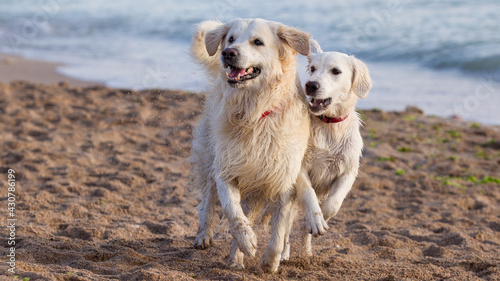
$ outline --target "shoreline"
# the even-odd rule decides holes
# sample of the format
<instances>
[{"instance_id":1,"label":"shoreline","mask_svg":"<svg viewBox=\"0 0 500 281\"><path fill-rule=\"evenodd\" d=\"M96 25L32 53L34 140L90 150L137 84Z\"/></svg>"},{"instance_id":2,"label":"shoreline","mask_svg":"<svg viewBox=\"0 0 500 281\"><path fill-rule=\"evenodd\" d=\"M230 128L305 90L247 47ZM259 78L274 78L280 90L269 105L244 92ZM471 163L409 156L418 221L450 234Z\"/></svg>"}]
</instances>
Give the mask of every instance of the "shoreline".
<instances>
[{"instance_id":1,"label":"shoreline","mask_svg":"<svg viewBox=\"0 0 500 281\"><path fill-rule=\"evenodd\" d=\"M0 53L0 83L9 83L20 80L26 81L32 83L38 83L48 85L63 82L75 87L102 86L108 87L103 82L87 81L67 76L58 72L57 68L65 64L54 63L36 59L27 58L17 55L13 55L5 53ZM457 114L453 114L446 116L436 115L433 111L429 112L423 108L426 116L436 116L439 118L462 121L468 123L478 123L489 126L500 127L499 121L491 121L484 122L470 116ZM400 109L380 109L385 112L403 112L407 108L418 108L422 110L420 106L416 106L409 102L400 102L406 106ZM379 105L367 106L360 102L357 109L366 110L379 109ZM158 88L158 90L163 90L167 91L176 90L187 92L193 92L193 91L182 89L175 89L175 87L170 87L166 88ZM122 87L109 87L114 89L127 89L134 90L134 88ZM195 91L194 93L203 93ZM369 98L373 95L372 93Z\"/></svg>"},{"instance_id":2,"label":"shoreline","mask_svg":"<svg viewBox=\"0 0 500 281\"><path fill-rule=\"evenodd\" d=\"M57 68L60 64L25 58L17 55L13 55L2 53L0 53L0 83L10 83L19 80L27 81L31 83L50 84L56 84L61 82L65 82L76 87L81 87L102 85L102 83L80 80L63 75L57 72Z\"/></svg>"},{"instance_id":3,"label":"shoreline","mask_svg":"<svg viewBox=\"0 0 500 281\"><path fill-rule=\"evenodd\" d=\"M58 67L65 66L65 64L49 62L37 59L25 58L21 56L0 52L0 83L8 83L18 80L22 80L34 83L49 84L55 84L61 82L65 82L76 87L94 86L98 85L108 87L106 82L85 81L79 78L73 78L57 71ZM383 107L380 103L384 103L389 101L386 95L378 95L375 92L370 94L366 100L360 100L358 104L358 109L367 110L375 109L379 108L384 111L389 112L399 112L404 111L406 107L415 107L423 109L425 114L430 116L435 115L440 118L461 120L465 122L475 122L490 126L500 126L500 121L491 116L485 119L485 116L471 115L458 110L447 112L437 112L431 108L427 108L414 100L390 100L391 105ZM189 92L202 93L203 89L192 90L175 87L174 85L156 85L157 87L150 85L154 87L147 87L166 91L173 90L177 90ZM154 75L154 79L162 79L158 74L167 75L160 70L150 69L154 74L148 73L143 75ZM472 100L476 97L472 95L465 99L456 101L457 104L462 105L467 100ZM134 90L134 87L118 86L112 86L109 88L120 89L127 89ZM394 108L394 103L400 104ZM388 72L383 68L381 72ZM451 104L446 108L453 108ZM378 103L372 100L377 99ZM398 92L398 89L393 90ZM482 102L478 99L477 102ZM408 91L404 91L408 94Z\"/></svg>"}]
</instances>

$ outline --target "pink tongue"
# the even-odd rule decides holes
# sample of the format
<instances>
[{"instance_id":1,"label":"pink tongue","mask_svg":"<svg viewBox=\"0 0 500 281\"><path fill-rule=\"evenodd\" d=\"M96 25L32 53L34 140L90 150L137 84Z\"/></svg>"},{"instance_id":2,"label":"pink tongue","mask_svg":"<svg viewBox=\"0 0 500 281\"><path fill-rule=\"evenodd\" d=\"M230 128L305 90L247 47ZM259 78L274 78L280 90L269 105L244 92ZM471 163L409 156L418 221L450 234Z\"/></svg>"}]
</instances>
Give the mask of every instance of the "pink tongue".
<instances>
[{"instance_id":1,"label":"pink tongue","mask_svg":"<svg viewBox=\"0 0 500 281\"><path fill-rule=\"evenodd\" d=\"M242 69L232 68L230 73L227 75L231 78L236 78L239 73L241 77L242 76L245 74L246 70L247 69Z\"/></svg>"}]
</instances>

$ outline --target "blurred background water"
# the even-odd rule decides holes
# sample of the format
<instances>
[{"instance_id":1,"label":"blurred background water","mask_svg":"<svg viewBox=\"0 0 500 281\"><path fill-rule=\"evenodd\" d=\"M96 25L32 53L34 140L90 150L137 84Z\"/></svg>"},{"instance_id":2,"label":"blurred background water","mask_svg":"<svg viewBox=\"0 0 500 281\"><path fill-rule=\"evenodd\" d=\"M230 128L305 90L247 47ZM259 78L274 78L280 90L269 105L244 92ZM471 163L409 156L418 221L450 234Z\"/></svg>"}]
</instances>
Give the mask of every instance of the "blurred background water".
<instances>
[{"instance_id":1,"label":"blurred background water","mask_svg":"<svg viewBox=\"0 0 500 281\"><path fill-rule=\"evenodd\" d=\"M0 5L0 52L64 64L57 69L62 74L85 80L102 82L111 87L142 89L147 88L166 88L200 92L206 90L202 71L190 60L187 49L195 24L206 19L226 21L238 17L258 17L281 22L310 32L324 50L347 52L367 62L374 82L374 87L367 99L359 102L359 108L379 108L387 110L402 110L408 105L414 105L424 109L426 113L442 116L459 115L465 119L500 125L500 2L493 0L468 1L464 0L368 0L346 1L291 0L286 2L266 1L217 0L213 1L130 0L112 1L94 0L1 0ZM306 59L300 57L298 69L304 82Z\"/></svg>"}]
</instances>

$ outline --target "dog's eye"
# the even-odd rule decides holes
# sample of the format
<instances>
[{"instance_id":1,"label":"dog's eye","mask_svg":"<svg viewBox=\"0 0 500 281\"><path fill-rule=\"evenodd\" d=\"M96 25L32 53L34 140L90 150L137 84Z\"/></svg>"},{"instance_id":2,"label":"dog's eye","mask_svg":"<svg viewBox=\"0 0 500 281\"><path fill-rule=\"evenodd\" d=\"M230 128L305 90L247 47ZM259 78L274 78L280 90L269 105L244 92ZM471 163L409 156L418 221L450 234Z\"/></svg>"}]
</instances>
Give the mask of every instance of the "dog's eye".
<instances>
[{"instance_id":1,"label":"dog's eye","mask_svg":"<svg viewBox=\"0 0 500 281\"><path fill-rule=\"evenodd\" d=\"M316 71L316 68L313 66L310 67L310 72L313 73Z\"/></svg>"},{"instance_id":2,"label":"dog's eye","mask_svg":"<svg viewBox=\"0 0 500 281\"><path fill-rule=\"evenodd\" d=\"M334 75L338 75L342 73L338 68L333 68L331 71Z\"/></svg>"},{"instance_id":3,"label":"dog's eye","mask_svg":"<svg viewBox=\"0 0 500 281\"><path fill-rule=\"evenodd\" d=\"M232 35L228 40L229 43L233 43L234 41L234 39Z\"/></svg>"},{"instance_id":4,"label":"dog's eye","mask_svg":"<svg viewBox=\"0 0 500 281\"><path fill-rule=\"evenodd\" d=\"M258 39L255 39L254 42L255 45L260 46L264 45L264 43Z\"/></svg>"}]
</instances>

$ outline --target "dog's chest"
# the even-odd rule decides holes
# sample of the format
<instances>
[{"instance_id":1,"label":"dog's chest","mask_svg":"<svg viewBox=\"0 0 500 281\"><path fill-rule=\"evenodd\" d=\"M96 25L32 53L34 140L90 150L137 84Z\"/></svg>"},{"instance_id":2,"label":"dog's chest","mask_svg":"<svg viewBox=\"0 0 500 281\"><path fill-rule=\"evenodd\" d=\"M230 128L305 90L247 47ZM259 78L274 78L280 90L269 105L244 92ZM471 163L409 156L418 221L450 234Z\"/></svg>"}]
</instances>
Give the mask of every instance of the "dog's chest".
<instances>
[{"instance_id":1,"label":"dog's chest","mask_svg":"<svg viewBox=\"0 0 500 281\"><path fill-rule=\"evenodd\" d=\"M350 163L352 151L352 144L345 138L334 139L328 133L320 132L314 132L310 145L307 151L307 163L308 171L312 186L315 190L318 196L326 195L337 178L348 170L352 163Z\"/></svg>"},{"instance_id":2,"label":"dog's chest","mask_svg":"<svg viewBox=\"0 0 500 281\"><path fill-rule=\"evenodd\" d=\"M307 147L308 135L301 133L308 128L306 115L303 120L282 124L273 130L268 129L270 124L263 123L272 121L263 119L251 127L232 127L224 133L218 143L218 150L217 154L218 164L221 170L220 176L226 180L235 179L238 183L238 188L241 193L250 193L258 190L267 194L271 197L292 188L300 170L302 161Z\"/></svg>"},{"instance_id":3,"label":"dog's chest","mask_svg":"<svg viewBox=\"0 0 500 281\"><path fill-rule=\"evenodd\" d=\"M333 150L323 147L313 147L308 150L309 160L308 167L311 184L318 194L327 193L338 176L344 172L345 168L345 159L342 154L337 152L337 149Z\"/></svg>"}]
</instances>

